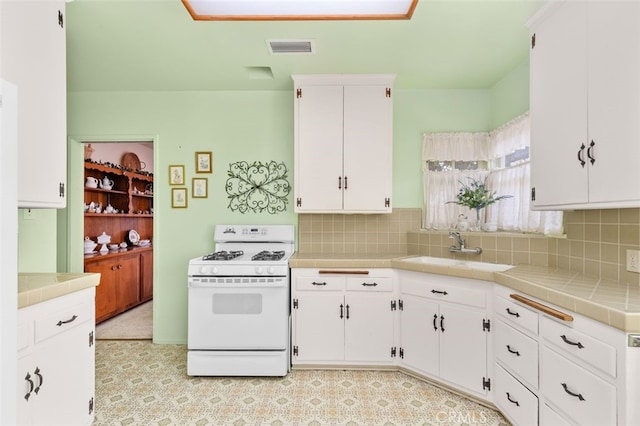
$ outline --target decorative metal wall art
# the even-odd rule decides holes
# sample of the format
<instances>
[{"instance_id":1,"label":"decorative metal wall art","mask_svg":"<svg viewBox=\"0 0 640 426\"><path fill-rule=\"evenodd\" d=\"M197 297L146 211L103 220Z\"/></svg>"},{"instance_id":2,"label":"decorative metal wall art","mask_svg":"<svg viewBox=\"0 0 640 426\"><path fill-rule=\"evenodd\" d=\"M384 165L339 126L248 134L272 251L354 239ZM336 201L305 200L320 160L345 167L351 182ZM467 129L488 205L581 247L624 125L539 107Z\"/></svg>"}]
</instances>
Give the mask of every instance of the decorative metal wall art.
<instances>
[{"instance_id":1,"label":"decorative metal wall art","mask_svg":"<svg viewBox=\"0 0 640 426\"><path fill-rule=\"evenodd\" d=\"M226 191L230 200L228 207L231 211L238 211L244 214L250 211L256 213L266 211L271 214L275 214L286 211L287 200L291 187L287 179L287 168L284 163L277 163L273 161L264 164L260 162L254 162L250 164L245 161L230 163L226 185Z\"/></svg>"}]
</instances>

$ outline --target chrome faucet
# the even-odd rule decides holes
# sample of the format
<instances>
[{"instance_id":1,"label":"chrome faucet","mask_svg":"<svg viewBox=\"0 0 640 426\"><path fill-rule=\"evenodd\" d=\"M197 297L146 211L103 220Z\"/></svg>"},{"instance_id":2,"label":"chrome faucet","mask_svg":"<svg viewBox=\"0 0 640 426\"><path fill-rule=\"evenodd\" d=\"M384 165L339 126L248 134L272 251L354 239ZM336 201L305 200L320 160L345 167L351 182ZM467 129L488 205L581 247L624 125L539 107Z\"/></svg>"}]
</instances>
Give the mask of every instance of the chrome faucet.
<instances>
[{"instance_id":1,"label":"chrome faucet","mask_svg":"<svg viewBox=\"0 0 640 426\"><path fill-rule=\"evenodd\" d=\"M473 249L469 249L465 247L465 241L462 237L459 232L453 231L449 231L449 238L454 239L459 246L453 245L448 248L450 252L463 253L467 253L482 254L482 248L478 247Z\"/></svg>"}]
</instances>

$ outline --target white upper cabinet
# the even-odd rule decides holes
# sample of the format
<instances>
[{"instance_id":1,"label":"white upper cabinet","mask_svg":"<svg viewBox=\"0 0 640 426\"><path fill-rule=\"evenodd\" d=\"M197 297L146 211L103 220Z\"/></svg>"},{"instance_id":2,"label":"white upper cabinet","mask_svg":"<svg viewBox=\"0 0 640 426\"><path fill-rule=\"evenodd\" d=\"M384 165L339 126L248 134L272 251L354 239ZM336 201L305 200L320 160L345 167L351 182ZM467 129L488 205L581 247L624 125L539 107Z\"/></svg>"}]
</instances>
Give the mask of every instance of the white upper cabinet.
<instances>
[{"instance_id":1,"label":"white upper cabinet","mask_svg":"<svg viewBox=\"0 0 640 426\"><path fill-rule=\"evenodd\" d=\"M394 75L294 75L295 177L295 211L299 213L331 212L336 213L391 213L393 112L392 87Z\"/></svg>"},{"instance_id":2,"label":"white upper cabinet","mask_svg":"<svg viewBox=\"0 0 640 426\"><path fill-rule=\"evenodd\" d=\"M530 79L532 131L531 135L532 197L533 206L538 209L613 208L640 207L640 169L637 164L640 159L640 19L640 3L620 1L602 2L553 2L550 7L543 9L531 22L531 72Z\"/></svg>"},{"instance_id":3,"label":"white upper cabinet","mask_svg":"<svg viewBox=\"0 0 640 426\"><path fill-rule=\"evenodd\" d=\"M28 208L64 208L66 204L66 71L65 2L54 0L40 1L11 0L2 2L2 33L1 37L2 65L1 72L2 78L16 85L18 90L18 206Z\"/></svg>"}]
</instances>

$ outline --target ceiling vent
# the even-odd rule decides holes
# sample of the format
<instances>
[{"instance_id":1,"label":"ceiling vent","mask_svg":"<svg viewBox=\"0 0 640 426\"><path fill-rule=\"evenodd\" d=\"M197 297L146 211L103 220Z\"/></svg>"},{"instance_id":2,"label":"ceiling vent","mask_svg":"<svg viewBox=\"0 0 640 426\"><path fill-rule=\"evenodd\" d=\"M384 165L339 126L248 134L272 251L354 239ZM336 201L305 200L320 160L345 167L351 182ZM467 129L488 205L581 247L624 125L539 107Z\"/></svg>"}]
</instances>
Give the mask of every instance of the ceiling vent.
<instances>
[{"instance_id":1,"label":"ceiling vent","mask_svg":"<svg viewBox=\"0 0 640 426\"><path fill-rule=\"evenodd\" d=\"M313 40L267 40L268 49L271 54L315 54L315 46Z\"/></svg>"}]
</instances>

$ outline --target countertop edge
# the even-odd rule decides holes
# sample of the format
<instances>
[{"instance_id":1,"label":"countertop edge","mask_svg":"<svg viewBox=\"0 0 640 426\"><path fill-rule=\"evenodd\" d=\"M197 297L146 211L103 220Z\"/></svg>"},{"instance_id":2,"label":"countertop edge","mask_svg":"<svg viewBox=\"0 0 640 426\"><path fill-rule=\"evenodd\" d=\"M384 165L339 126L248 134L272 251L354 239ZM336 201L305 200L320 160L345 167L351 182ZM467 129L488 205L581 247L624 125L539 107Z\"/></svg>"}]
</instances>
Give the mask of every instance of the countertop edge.
<instances>
[{"instance_id":1,"label":"countertop edge","mask_svg":"<svg viewBox=\"0 0 640 426\"><path fill-rule=\"evenodd\" d=\"M100 281L100 273L40 273L30 274L20 273L19 278L17 301L17 308L20 309L89 288L98 286ZM29 281L31 277L36 277L36 283L28 282L28 284L20 281ZM72 276L74 278L65 279L61 281L57 278L61 276L67 277Z\"/></svg>"},{"instance_id":2,"label":"countertop edge","mask_svg":"<svg viewBox=\"0 0 640 426\"><path fill-rule=\"evenodd\" d=\"M640 311L632 312L607 306L587 298L568 293L557 287L536 279L536 273L526 274L534 267L551 275L555 273L559 275L574 278L580 274L557 268L541 266L519 265L503 272L495 272L476 270L472 268L458 268L454 266L434 265L404 262L403 259L415 257L419 255L390 255L386 257L382 255L362 256L354 255L353 259L346 256L339 258L330 258L323 256L315 257L311 253L301 258L294 255L289 262L290 268L390 268L443 275L464 278L477 279L496 283L530 296L628 333L640 333ZM598 278L589 278L595 282Z\"/></svg>"}]
</instances>

